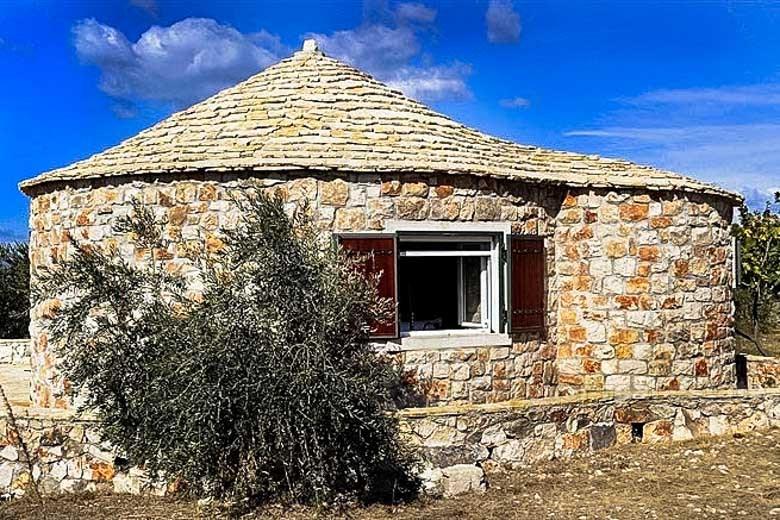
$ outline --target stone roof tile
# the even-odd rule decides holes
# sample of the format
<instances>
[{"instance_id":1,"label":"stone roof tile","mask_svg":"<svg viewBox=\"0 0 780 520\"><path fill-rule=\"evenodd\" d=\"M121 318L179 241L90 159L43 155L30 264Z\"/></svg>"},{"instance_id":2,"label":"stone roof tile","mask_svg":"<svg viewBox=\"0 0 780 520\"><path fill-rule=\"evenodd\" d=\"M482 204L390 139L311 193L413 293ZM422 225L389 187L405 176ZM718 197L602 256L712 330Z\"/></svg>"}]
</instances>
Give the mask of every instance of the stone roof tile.
<instances>
[{"instance_id":1,"label":"stone roof tile","mask_svg":"<svg viewBox=\"0 0 780 520\"><path fill-rule=\"evenodd\" d=\"M742 197L719 187L666 171L625 161L523 145L490 136L461 124L409 98L356 69L314 50L302 50L243 82L175 114L115 146L93 156L20 183L23 191L45 183L130 175L218 171L325 170L358 173L409 172L467 174L584 187L644 187L661 190L671 189L719 195L738 201Z\"/></svg>"}]
</instances>

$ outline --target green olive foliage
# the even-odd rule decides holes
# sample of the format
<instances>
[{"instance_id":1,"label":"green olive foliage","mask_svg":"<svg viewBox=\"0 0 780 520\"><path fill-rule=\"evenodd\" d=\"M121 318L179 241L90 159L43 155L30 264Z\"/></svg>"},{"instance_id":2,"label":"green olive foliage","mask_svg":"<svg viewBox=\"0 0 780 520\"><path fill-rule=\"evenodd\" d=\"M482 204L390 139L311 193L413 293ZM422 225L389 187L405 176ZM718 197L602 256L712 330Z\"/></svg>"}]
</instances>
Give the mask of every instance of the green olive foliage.
<instances>
[{"instance_id":1,"label":"green olive foliage","mask_svg":"<svg viewBox=\"0 0 780 520\"><path fill-rule=\"evenodd\" d=\"M768 202L762 210L752 211L744 205L740 209L740 222L734 226L734 235L738 238L740 246L740 281L736 295L737 313L737 323L747 329L755 341L760 341L762 334L773 331L778 325L778 307L780 299L780 214L773 210L773 204ZM775 197L775 209L780 203L780 192Z\"/></svg>"},{"instance_id":2,"label":"green olive foliage","mask_svg":"<svg viewBox=\"0 0 780 520\"><path fill-rule=\"evenodd\" d=\"M0 339L28 338L30 298L30 275L29 250L26 243L8 243L0 245Z\"/></svg>"},{"instance_id":3,"label":"green olive foliage","mask_svg":"<svg viewBox=\"0 0 780 520\"><path fill-rule=\"evenodd\" d=\"M335 246L325 245L303 208L288 218L281 200L255 195L236 201L243 215L237 229L225 232L223 248L216 252L197 247L187 253L196 269L177 271L157 260L135 264L111 250L75 246L74 257L58 269L44 273L35 291L39 298L60 293L64 303L52 326L53 337L62 339L66 374L85 395L85 406L98 413L106 439L126 453L130 463L145 464L152 472L183 480L193 493L232 499L281 500L315 504L344 497L365 501L404 499L416 491L413 455L401 444L392 399L400 373L392 363L379 357L368 342L369 324L387 312L389 302L377 297L374 284L357 273L354 261ZM134 237L137 248L154 260L174 246L163 238L162 229L149 210L136 203L132 217L120 221L116 230Z\"/></svg>"}]
</instances>

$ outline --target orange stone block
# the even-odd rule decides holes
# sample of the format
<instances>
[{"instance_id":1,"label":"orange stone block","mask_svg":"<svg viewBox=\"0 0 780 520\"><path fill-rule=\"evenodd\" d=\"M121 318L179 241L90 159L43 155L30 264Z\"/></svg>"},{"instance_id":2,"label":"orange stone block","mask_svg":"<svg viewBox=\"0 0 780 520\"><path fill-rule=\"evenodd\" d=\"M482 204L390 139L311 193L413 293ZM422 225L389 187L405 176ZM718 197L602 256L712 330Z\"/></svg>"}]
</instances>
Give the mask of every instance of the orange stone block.
<instances>
[{"instance_id":1,"label":"orange stone block","mask_svg":"<svg viewBox=\"0 0 780 520\"><path fill-rule=\"evenodd\" d=\"M687 275L689 272L689 262L683 259L679 259L674 261L673 266L673 272L675 276L680 277Z\"/></svg>"},{"instance_id":2,"label":"orange stone block","mask_svg":"<svg viewBox=\"0 0 780 520\"><path fill-rule=\"evenodd\" d=\"M188 212L188 207L184 205L179 205L169 209L168 214L169 224L176 226L180 226L185 223Z\"/></svg>"},{"instance_id":3,"label":"orange stone block","mask_svg":"<svg viewBox=\"0 0 780 520\"><path fill-rule=\"evenodd\" d=\"M708 365L706 359L702 358L696 361L694 365L694 372L695 376L700 377L705 377L709 375Z\"/></svg>"},{"instance_id":4,"label":"orange stone block","mask_svg":"<svg viewBox=\"0 0 780 520\"><path fill-rule=\"evenodd\" d=\"M601 368L601 362L597 360L591 359L583 359L583 370L587 373L591 374L600 372Z\"/></svg>"},{"instance_id":5,"label":"orange stone block","mask_svg":"<svg viewBox=\"0 0 780 520\"><path fill-rule=\"evenodd\" d=\"M580 386L583 384L584 380L583 376L578 374L558 374L558 384L566 384L576 386Z\"/></svg>"},{"instance_id":6,"label":"orange stone block","mask_svg":"<svg viewBox=\"0 0 780 520\"><path fill-rule=\"evenodd\" d=\"M619 359L629 359L633 357L633 349L630 345L622 344L616 347L616 357Z\"/></svg>"},{"instance_id":7,"label":"orange stone block","mask_svg":"<svg viewBox=\"0 0 780 520\"><path fill-rule=\"evenodd\" d=\"M593 352L593 345L589 344L581 345L576 347L574 352L577 357L591 357Z\"/></svg>"},{"instance_id":8,"label":"orange stone block","mask_svg":"<svg viewBox=\"0 0 780 520\"><path fill-rule=\"evenodd\" d=\"M626 290L629 294L633 294L644 293L648 292L650 284L649 279L645 277L635 277L629 278L626 282Z\"/></svg>"},{"instance_id":9,"label":"orange stone block","mask_svg":"<svg viewBox=\"0 0 780 520\"><path fill-rule=\"evenodd\" d=\"M668 227L672 225L672 220L668 217L654 217L650 219L650 227L655 229Z\"/></svg>"},{"instance_id":10,"label":"orange stone block","mask_svg":"<svg viewBox=\"0 0 780 520\"><path fill-rule=\"evenodd\" d=\"M568 332L568 340L576 342L582 342L586 341L587 333L586 335L586 330L582 327L576 326L572 326L574 327L569 327Z\"/></svg>"},{"instance_id":11,"label":"orange stone block","mask_svg":"<svg viewBox=\"0 0 780 520\"><path fill-rule=\"evenodd\" d=\"M606 243L606 253L608 257L615 258L623 257L627 254L628 250L627 244L623 241L615 240L611 240Z\"/></svg>"},{"instance_id":12,"label":"orange stone block","mask_svg":"<svg viewBox=\"0 0 780 520\"><path fill-rule=\"evenodd\" d=\"M639 340L639 331L633 329L621 328L617 328L612 330L609 337L609 341L611 345L637 343Z\"/></svg>"},{"instance_id":13,"label":"orange stone block","mask_svg":"<svg viewBox=\"0 0 780 520\"><path fill-rule=\"evenodd\" d=\"M643 261L654 261L658 259L660 255L660 252L658 246L640 246L638 249L638 254L639 258Z\"/></svg>"},{"instance_id":14,"label":"orange stone block","mask_svg":"<svg viewBox=\"0 0 780 520\"><path fill-rule=\"evenodd\" d=\"M643 220L647 218L649 209L649 205L645 203L624 203L619 206L619 213L621 220L634 222Z\"/></svg>"},{"instance_id":15,"label":"orange stone block","mask_svg":"<svg viewBox=\"0 0 780 520\"><path fill-rule=\"evenodd\" d=\"M561 323L569 325L578 323L577 315L576 311L569 309L561 309L560 315Z\"/></svg>"},{"instance_id":16,"label":"orange stone block","mask_svg":"<svg viewBox=\"0 0 780 520\"><path fill-rule=\"evenodd\" d=\"M223 241L214 235L210 235L206 240L206 249L208 253L215 253L223 249L225 245Z\"/></svg>"},{"instance_id":17,"label":"orange stone block","mask_svg":"<svg viewBox=\"0 0 780 520\"><path fill-rule=\"evenodd\" d=\"M434 188L435 195L439 198L446 198L450 196L455 192L453 186L447 185L439 185Z\"/></svg>"},{"instance_id":18,"label":"orange stone block","mask_svg":"<svg viewBox=\"0 0 780 520\"><path fill-rule=\"evenodd\" d=\"M110 482L113 478L115 474L115 470L112 464L102 462L94 462L89 465L92 472L93 481L102 482Z\"/></svg>"},{"instance_id":19,"label":"orange stone block","mask_svg":"<svg viewBox=\"0 0 780 520\"><path fill-rule=\"evenodd\" d=\"M615 301L618 305L620 309L637 309L638 307L639 297L632 295L615 295Z\"/></svg>"},{"instance_id":20,"label":"orange stone block","mask_svg":"<svg viewBox=\"0 0 780 520\"><path fill-rule=\"evenodd\" d=\"M397 180L393 180L389 181L383 181L381 184L381 195L395 196L400 195L401 191L401 183Z\"/></svg>"},{"instance_id":21,"label":"orange stone block","mask_svg":"<svg viewBox=\"0 0 780 520\"><path fill-rule=\"evenodd\" d=\"M205 185L200 188L199 195L199 201L212 201L217 199L217 190L215 185L209 185Z\"/></svg>"},{"instance_id":22,"label":"orange stone block","mask_svg":"<svg viewBox=\"0 0 780 520\"><path fill-rule=\"evenodd\" d=\"M592 277L588 276L577 276L575 278L575 282L574 289L581 291L590 291L592 282Z\"/></svg>"}]
</instances>

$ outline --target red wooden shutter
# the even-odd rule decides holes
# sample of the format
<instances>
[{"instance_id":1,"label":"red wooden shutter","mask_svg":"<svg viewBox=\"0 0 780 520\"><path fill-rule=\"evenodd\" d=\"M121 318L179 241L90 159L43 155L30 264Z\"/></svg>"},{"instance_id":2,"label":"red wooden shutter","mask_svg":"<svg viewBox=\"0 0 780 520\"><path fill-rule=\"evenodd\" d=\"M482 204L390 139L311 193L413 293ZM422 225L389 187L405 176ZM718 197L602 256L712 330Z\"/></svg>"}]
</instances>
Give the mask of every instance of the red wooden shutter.
<instances>
[{"instance_id":1,"label":"red wooden shutter","mask_svg":"<svg viewBox=\"0 0 780 520\"><path fill-rule=\"evenodd\" d=\"M543 238L534 237L512 236L510 240L511 262L511 332L536 331L543 331L545 315L545 265L544 242Z\"/></svg>"},{"instance_id":2,"label":"red wooden shutter","mask_svg":"<svg viewBox=\"0 0 780 520\"><path fill-rule=\"evenodd\" d=\"M363 266L364 272L368 275L379 273L378 293L380 297L392 299L394 306L393 316L381 323L375 324L370 337L383 338L393 338L398 336L398 327L396 297L396 244L394 236L347 237L339 237L340 243L344 249L361 255L364 259Z\"/></svg>"}]
</instances>

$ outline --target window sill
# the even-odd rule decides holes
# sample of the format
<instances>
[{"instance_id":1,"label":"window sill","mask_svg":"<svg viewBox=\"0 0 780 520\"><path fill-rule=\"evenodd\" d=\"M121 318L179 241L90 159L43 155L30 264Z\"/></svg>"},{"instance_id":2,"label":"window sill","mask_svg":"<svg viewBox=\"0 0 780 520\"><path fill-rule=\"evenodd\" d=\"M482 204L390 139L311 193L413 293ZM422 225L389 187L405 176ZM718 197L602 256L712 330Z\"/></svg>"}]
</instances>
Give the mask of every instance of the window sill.
<instances>
[{"instance_id":1,"label":"window sill","mask_svg":"<svg viewBox=\"0 0 780 520\"><path fill-rule=\"evenodd\" d=\"M381 346L383 350L388 351L440 350L473 347L495 347L512 345L512 338L506 334L471 331L419 331L410 335L402 337L398 340L390 340Z\"/></svg>"}]
</instances>

